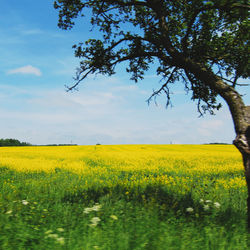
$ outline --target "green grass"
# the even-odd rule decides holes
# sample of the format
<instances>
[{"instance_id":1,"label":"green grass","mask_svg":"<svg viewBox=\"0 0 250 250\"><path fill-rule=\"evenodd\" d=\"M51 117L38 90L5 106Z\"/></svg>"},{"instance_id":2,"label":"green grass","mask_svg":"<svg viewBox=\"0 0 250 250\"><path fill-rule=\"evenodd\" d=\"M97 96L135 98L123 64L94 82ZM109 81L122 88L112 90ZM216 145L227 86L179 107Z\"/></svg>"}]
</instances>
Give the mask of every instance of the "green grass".
<instances>
[{"instance_id":1,"label":"green grass","mask_svg":"<svg viewBox=\"0 0 250 250\"><path fill-rule=\"evenodd\" d=\"M219 177L204 176L197 178L196 183L189 193L175 192L170 188L160 184L130 185L124 185L120 182L113 186L106 186L105 182L84 184L84 177L64 170L59 169L53 173L26 173L18 172L2 167L0 171L0 249L108 249L112 250L127 249L230 249L249 249L249 241L245 223L246 217L246 193L236 189L224 190L216 190L212 180ZM204 204L199 201L203 197L207 198L211 197L212 202L218 201L222 204L219 210L211 206L208 211L204 211ZM120 178L128 179L132 175L120 173ZM92 208L96 205L98 211L92 211L84 212L86 208ZM101 220L96 224L91 220L96 216ZM194 212L189 213L185 210L189 207L194 208ZM215 200L216 196L221 200Z\"/></svg>"}]
</instances>

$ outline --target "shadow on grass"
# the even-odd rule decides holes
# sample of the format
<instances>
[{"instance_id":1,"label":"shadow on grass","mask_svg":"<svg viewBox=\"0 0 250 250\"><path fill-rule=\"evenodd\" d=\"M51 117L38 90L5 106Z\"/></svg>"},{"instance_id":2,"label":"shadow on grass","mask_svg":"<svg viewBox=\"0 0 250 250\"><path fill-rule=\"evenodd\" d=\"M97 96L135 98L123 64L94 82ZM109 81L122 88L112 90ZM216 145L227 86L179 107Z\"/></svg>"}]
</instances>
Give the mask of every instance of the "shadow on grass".
<instances>
[{"instance_id":1,"label":"shadow on grass","mask_svg":"<svg viewBox=\"0 0 250 250\"><path fill-rule=\"evenodd\" d=\"M241 225L245 223L246 219L246 211L242 210L238 211L231 207L229 202L225 207L215 210L204 211L204 205L199 203L193 196L192 193L181 194L168 189L166 186L158 184L158 185L149 184L133 186L118 184L112 187L98 184L98 185L93 184L85 188L80 188L77 190L71 190L64 188L63 183L67 183L68 180L78 180L78 176L69 172L66 172L60 169L56 169L55 172L50 174L42 172L38 173L25 173L13 171L5 167L0 167L0 176L1 174L0 186L3 185L4 180L9 179L14 179L19 191L16 195L15 199L23 199L25 192L29 195L35 193L36 199L41 192L41 198L54 198L55 202L60 202L68 204L81 204L84 206L88 206L97 202L102 204L107 203L115 205L119 200L124 204L129 203L138 208L149 209L155 210L158 216L161 220L165 220L170 214L177 218L181 218L190 221L200 223L211 220L218 225L222 225L229 228L233 225ZM29 179L36 180L39 185L33 190L33 183L29 184ZM59 183L64 190L55 194L55 198L53 195ZM194 208L193 213L189 213L185 210L190 207ZM49 176L54 176L56 174L56 179L50 180ZM40 180L46 180L46 182L40 182Z\"/></svg>"},{"instance_id":2,"label":"shadow on grass","mask_svg":"<svg viewBox=\"0 0 250 250\"><path fill-rule=\"evenodd\" d=\"M162 206L160 205L164 205L169 208L175 208L179 210L185 203L185 206L193 206L194 202L190 194L182 195L178 195L175 193L170 193L164 186L158 185L147 185L144 187L136 186L129 188L126 186L118 185L110 187L105 186L99 187L94 186L87 189L79 190L73 193L68 193L62 198L62 202L69 203L84 203L99 202L101 198L107 197L111 200L121 200L138 203L146 205L152 204Z\"/></svg>"},{"instance_id":3,"label":"shadow on grass","mask_svg":"<svg viewBox=\"0 0 250 250\"><path fill-rule=\"evenodd\" d=\"M241 225L245 223L246 219L246 215L241 211L236 211L232 208L229 207L222 209L211 208L208 212L204 210L204 205L194 200L191 193L181 194L174 193L162 185L147 185L144 187L139 186L130 188L121 185L117 185L112 187L107 187L103 186L98 188L94 186L84 190L80 190L73 194L69 193L62 198L62 202L71 204L78 203L88 206L90 204L107 202L115 206L116 202L121 201L132 204L136 207L142 207L145 209L153 209L157 212L159 219L164 220L170 215L175 217L176 219L180 218L190 222L201 223L211 222L215 225L222 226L229 229L234 225ZM195 210L191 213L187 212L186 208L192 207Z\"/></svg>"}]
</instances>

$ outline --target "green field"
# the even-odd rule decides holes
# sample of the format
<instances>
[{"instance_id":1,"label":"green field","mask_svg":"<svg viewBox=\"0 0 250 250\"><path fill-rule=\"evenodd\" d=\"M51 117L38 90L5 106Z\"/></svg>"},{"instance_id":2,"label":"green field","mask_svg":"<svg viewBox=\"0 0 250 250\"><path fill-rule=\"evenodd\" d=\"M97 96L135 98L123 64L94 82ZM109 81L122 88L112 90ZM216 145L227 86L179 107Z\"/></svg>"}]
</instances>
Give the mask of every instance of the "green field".
<instances>
[{"instance_id":1,"label":"green field","mask_svg":"<svg viewBox=\"0 0 250 250\"><path fill-rule=\"evenodd\" d=\"M249 240L246 228L246 204L247 192L245 184L243 168L240 155L232 145L126 145L106 146L43 147L0 147L0 249L108 249L113 250L125 249L249 249Z\"/></svg>"}]
</instances>

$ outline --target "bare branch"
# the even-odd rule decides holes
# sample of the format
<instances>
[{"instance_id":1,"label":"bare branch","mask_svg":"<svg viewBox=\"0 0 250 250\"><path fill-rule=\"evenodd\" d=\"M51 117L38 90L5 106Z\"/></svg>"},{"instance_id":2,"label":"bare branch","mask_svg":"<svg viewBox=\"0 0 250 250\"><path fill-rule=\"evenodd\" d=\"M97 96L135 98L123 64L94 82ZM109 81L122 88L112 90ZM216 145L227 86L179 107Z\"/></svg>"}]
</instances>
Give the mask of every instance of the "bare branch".
<instances>
[{"instance_id":1,"label":"bare branch","mask_svg":"<svg viewBox=\"0 0 250 250\"><path fill-rule=\"evenodd\" d=\"M131 39L129 38L123 38L113 44L105 50L108 51L110 51L120 44L121 43L125 41L129 41Z\"/></svg>"},{"instance_id":2,"label":"bare branch","mask_svg":"<svg viewBox=\"0 0 250 250\"><path fill-rule=\"evenodd\" d=\"M153 97L154 98L159 95L162 91L164 91L167 97L167 100L166 107L169 106L170 102L170 94L168 86L169 82L172 80L175 73L178 69L176 66L172 71L170 75L165 83L165 84L162 85L161 88L156 91L153 91L153 93L147 100L148 105Z\"/></svg>"},{"instance_id":3,"label":"bare branch","mask_svg":"<svg viewBox=\"0 0 250 250\"><path fill-rule=\"evenodd\" d=\"M236 83L237 86L250 86L250 84L242 84Z\"/></svg>"},{"instance_id":4,"label":"bare branch","mask_svg":"<svg viewBox=\"0 0 250 250\"><path fill-rule=\"evenodd\" d=\"M233 88L235 88L237 86L250 86L250 84L243 84L237 83L237 80L240 78L237 76L235 76L234 81L228 79L223 77L221 72L219 76L218 73L219 73L218 71L216 75L220 77L221 79L230 83L231 83Z\"/></svg>"},{"instance_id":5,"label":"bare branch","mask_svg":"<svg viewBox=\"0 0 250 250\"><path fill-rule=\"evenodd\" d=\"M237 76L239 75L235 74L235 79L234 79L232 87L235 88L236 84L237 86L237 81L239 77Z\"/></svg>"},{"instance_id":6,"label":"bare branch","mask_svg":"<svg viewBox=\"0 0 250 250\"><path fill-rule=\"evenodd\" d=\"M94 70L93 69L89 69L83 76L80 75L82 75L84 71L81 71L79 68L79 72L78 70L77 75L75 79L73 79L77 81L76 82L73 86L69 87L70 86L65 86L67 90L66 91L68 92L73 90L76 89L76 88L82 80L83 81L90 73L94 73Z\"/></svg>"}]
</instances>

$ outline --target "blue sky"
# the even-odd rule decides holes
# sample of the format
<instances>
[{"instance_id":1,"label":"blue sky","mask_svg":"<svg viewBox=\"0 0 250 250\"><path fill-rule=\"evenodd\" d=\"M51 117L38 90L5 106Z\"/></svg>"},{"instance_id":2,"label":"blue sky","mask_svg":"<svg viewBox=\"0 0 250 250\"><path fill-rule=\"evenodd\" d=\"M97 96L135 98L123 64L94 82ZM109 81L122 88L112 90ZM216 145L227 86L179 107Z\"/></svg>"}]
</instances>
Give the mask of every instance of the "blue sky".
<instances>
[{"instance_id":1,"label":"blue sky","mask_svg":"<svg viewBox=\"0 0 250 250\"><path fill-rule=\"evenodd\" d=\"M53 8L53 0L36 1L32 0L2 0L0 14L0 138L14 138L35 144L70 143L85 145L100 143L105 144L164 144L173 143L194 144L216 142L222 142L231 143L234 137L233 125L226 105L214 116L207 115L200 119L197 111L196 104L190 100L190 95L186 95L180 83L173 90L173 107L165 109L164 97L159 97L157 107L153 102L149 107L146 101L154 89L160 86L159 79L153 71L148 72L144 80L136 84L130 80L123 67L119 67L117 74L111 77L97 76L91 76L82 84L77 92L66 93L64 85L71 83L78 61L74 56L72 45L98 35L97 31L91 32L88 20L79 20L76 27L70 31L62 31L57 26L57 12ZM249 87L243 87L241 93L246 94L244 98L246 102L250 99Z\"/></svg>"}]
</instances>

